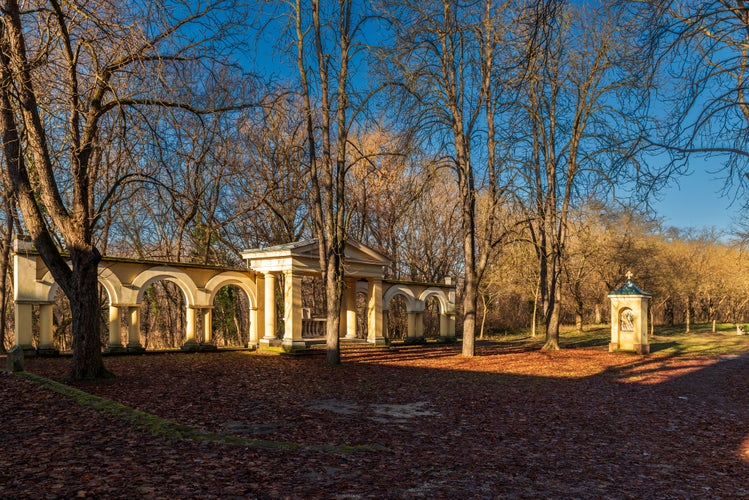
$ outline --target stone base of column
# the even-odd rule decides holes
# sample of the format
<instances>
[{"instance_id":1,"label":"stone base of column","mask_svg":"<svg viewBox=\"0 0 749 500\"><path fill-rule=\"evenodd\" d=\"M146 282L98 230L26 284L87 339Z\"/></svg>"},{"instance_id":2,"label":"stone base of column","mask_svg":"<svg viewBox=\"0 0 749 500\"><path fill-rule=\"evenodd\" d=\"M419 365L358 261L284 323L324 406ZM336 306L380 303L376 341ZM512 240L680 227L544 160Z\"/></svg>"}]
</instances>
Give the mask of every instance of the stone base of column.
<instances>
[{"instance_id":1,"label":"stone base of column","mask_svg":"<svg viewBox=\"0 0 749 500\"><path fill-rule=\"evenodd\" d=\"M384 337L376 337L372 338L368 338L367 341L370 344L375 347L385 347L389 346L390 343L388 339Z\"/></svg>"},{"instance_id":2,"label":"stone base of column","mask_svg":"<svg viewBox=\"0 0 749 500\"><path fill-rule=\"evenodd\" d=\"M145 348L139 344L129 344L126 348L126 352L129 353L139 354L145 352Z\"/></svg>"},{"instance_id":3,"label":"stone base of column","mask_svg":"<svg viewBox=\"0 0 749 500\"><path fill-rule=\"evenodd\" d=\"M634 350L639 354L649 354L650 352L650 345L648 344L634 344Z\"/></svg>"},{"instance_id":4,"label":"stone base of column","mask_svg":"<svg viewBox=\"0 0 749 500\"><path fill-rule=\"evenodd\" d=\"M307 348L306 342L303 340L283 340L281 345L285 352L293 352L300 351L308 349Z\"/></svg>"},{"instance_id":5,"label":"stone base of column","mask_svg":"<svg viewBox=\"0 0 749 500\"><path fill-rule=\"evenodd\" d=\"M259 345L259 349L264 349L281 346L281 340L277 338L272 338L270 339L264 338L260 340Z\"/></svg>"},{"instance_id":6,"label":"stone base of column","mask_svg":"<svg viewBox=\"0 0 749 500\"><path fill-rule=\"evenodd\" d=\"M24 357L33 357L37 356L37 349L35 348L31 345L19 345L21 346L16 346L23 351Z\"/></svg>"},{"instance_id":7,"label":"stone base of column","mask_svg":"<svg viewBox=\"0 0 749 500\"><path fill-rule=\"evenodd\" d=\"M437 338L437 343L456 343L457 341L457 337L453 336L441 336Z\"/></svg>"},{"instance_id":8,"label":"stone base of column","mask_svg":"<svg viewBox=\"0 0 749 500\"><path fill-rule=\"evenodd\" d=\"M189 340L182 345L181 348L182 351L191 352L197 352L200 348L200 344L198 343L194 340Z\"/></svg>"},{"instance_id":9,"label":"stone base of column","mask_svg":"<svg viewBox=\"0 0 749 500\"><path fill-rule=\"evenodd\" d=\"M36 351L36 355L43 357L56 357L60 355L60 351L53 346L45 346L39 347Z\"/></svg>"},{"instance_id":10,"label":"stone base of column","mask_svg":"<svg viewBox=\"0 0 749 500\"><path fill-rule=\"evenodd\" d=\"M255 342L250 342L248 343L247 343L243 346L247 349L251 349L256 350L259 348L259 343Z\"/></svg>"},{"instance_id":11,"label":"stone base of column","mask_svg":"<svg viewBox=\"0 0 749 500\"><path fill-rule=\"evenodd\" d=\"M620 344L611 342L610 344L609 342L609 352L613 352L619 349L619 345Z\"/></svg>"},{"instance_id":12,"label":"stone base of column","mask_svg":"<svg viewBox=\"0 0 749 500\"><path fill-rule=\"evenodd\" d=\"M107 345L103 352L106 354L115 354L126 353L128 349L120 344L111 344Z\"/></svg>"},{"instance_id":13,"label":"stone base of column","mask_svg":"<svg viewBox=\"0 0 749 500\"><path fill-rule=\"evenodd\" d=\"M217 346L214 343L210 342L201 342L198 349L201 352L213 352L218 350Z\"/></svg>"},{"instance_id":14,"label":"stone base of column","mask_svg":"<svg viewBox=\"0 0 749 500\"><path fill-rule=\"evenodd\" d=\"M413 345L426 344L427 342L425 337L407 337L404 341L404 345Z\"/></svg>"}]
</instances>

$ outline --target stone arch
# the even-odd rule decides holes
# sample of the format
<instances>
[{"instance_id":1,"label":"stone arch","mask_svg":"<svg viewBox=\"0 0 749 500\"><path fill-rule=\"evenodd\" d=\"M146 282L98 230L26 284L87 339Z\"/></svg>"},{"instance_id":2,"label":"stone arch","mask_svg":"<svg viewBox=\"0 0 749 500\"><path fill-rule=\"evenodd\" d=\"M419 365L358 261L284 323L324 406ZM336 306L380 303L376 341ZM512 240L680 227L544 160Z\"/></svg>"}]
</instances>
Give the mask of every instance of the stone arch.
<instances>
[{"instance_id":1,"label":"stone arch","mask_svg":"<svg viewBox=\"0 0 749 500\"><path fill-rule=\"evenodd\" d=\"M100 265L98 269L98 281L107 292L109 303L113 305L119 303L122 299L121 294L122 284L117 276L107 267ZM59 285L53 278L50 271L47 271L41 282L50 283L47 293L47 302L54 302L54 297Z\"/></svg>"},{"instance_id":2,"label":"stone arch","mask_svg":"<svg viewBox=\"0 0 749 500\"><path fill-rule=\"evenodd\" d=\"M389 310L389 306L392 299L397 295L401 295L405 297L407 302L407 310L411 311L417 309L418 301L412 289L406 285L401 284L397 284L390 287L383 296L382 305L383 312Z\"/></svg>"},{"instance_id":3,"label":"stone arch","mask_svg":"<svg viewBox=\"0 0 749 500\"><path fill-rule=\"evenodd\" d=\"M426 303L427 300L431 297L437 297L440 307L440 314L446 314L449 309L448 303L449 304L448 298L443 289L435 287L430 287L421 292L419 299L422 303Z\"/></svg>"},{"instance_id":4,"label":"stone arch","mask_svg":"<svg viewBox=\"0 0 749 500\"><path fill-rule=\"evenodd\" d=\"M186 304L187 308L195 306L198 295L198 290L193 280L184 272L169 266L158 266L146 270L142 272L133 280L132 285L137 291L135 303L139 304L142 302L145 291L148 286L155 282L164 280L173 282L178 286L185 296Z\"/></svg>"},{"instance_id":5,"label":"stone arch","mask_svg":"<svg viewBox=\"0 0 749 500\"><path fill-rule=\"evenodd\" d=\"M216 295L224 286L235 285L244 291L247 295L250 302L250 307L258 307L256 296L254 289L254 282L245 274L235 271L227 271L219 274L210 279L204 287L209 292L208 301L209 305L213 304Z\"/></svg>"}]
</instances>

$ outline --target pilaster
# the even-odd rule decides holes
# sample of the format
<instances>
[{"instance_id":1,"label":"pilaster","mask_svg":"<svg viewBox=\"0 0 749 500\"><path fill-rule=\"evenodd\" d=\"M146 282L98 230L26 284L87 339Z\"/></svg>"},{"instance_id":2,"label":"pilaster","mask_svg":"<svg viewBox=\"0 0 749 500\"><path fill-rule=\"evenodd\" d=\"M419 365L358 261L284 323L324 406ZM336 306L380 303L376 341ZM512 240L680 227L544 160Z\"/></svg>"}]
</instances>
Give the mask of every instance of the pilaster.
<instances>
[{"instance_id":1,"label":"pilaster","mask_svg":"<svg viewBox=\"0 0 749 500\"><path fill-rule=\"evenodd\" d=\"M186 339L181 348L183 350L190 351L197 350L199 346L196 337L196 330L197 316L196 309L192 306L187 305L186 308Z\"/></svg>"},{"instance_id":2,"label":"pilaster","mask_svg":"<svg viewBox=\"0 0 749 500\"><path fill-rule=\"evenodd\" d=\"M32 317L33 307L31 303L15 302L15 345L24 351L24 356L33 356L37 353L32 343L33 335L33 331L32 327L33 323Z\"/></svg>"},{"instance_id":3,"label":"pilaster","mask_svg":"<svg viewBox=\"0 0 749 500\"><path fill-rule=\"evenodd\" d=\"M110 304L109 309L109 337L105 352L110 353L126 351L122 344L121 333L122 323L120 313L120 307Z\"/></svg>"},{"instance_id":4,"label":"pilaster","mask_svg":"<svg viewBox=\"0 0 749 500\"><path fill-rule=\"evenodd\" d=\"M203 339L200 345L200 351L212 351L217 349L212 334L213 327L212 326L212 315L213 307L202 307L203 333Z\"/></svg>"},{"instance_id":5,"label":"pilaster","mask_svg":"<svg viewBox=\"0 0 749 500\"><path fill-rule=\"evenodd\" d=\"M134 306L128 306L128 333L127 352L143 352L144 349L140 342L140 308L139 304Z\"/></svg>"}]
</instances>

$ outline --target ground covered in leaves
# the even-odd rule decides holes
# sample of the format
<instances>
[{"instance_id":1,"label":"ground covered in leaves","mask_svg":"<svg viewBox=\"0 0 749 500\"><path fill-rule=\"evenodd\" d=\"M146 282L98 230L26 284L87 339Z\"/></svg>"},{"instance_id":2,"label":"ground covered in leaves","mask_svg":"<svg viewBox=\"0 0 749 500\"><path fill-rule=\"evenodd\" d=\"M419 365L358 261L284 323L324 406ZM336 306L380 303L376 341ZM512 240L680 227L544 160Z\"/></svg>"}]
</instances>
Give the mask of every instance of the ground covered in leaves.
<instances>
[{"instance_id":1,"label":"ground covered in leaves","mask_svg":"<svg viewBox=\"0 0 749 500\"><path fill-rule=\"evenodd\" d=\"M749 497L749 355L749 341L712 335L709 350L681 350L676 339L665 339L660 350L649 356L607 352L605 346L583 343L555 352L541 352L525 343L479 342L476 358L461 358L459 345L402 347L393 349L345 348L341 367L325 367L322 355L295 357L243 352L108 357L105 362L118 378L105 382L62 386L34 376L0 374L0 498L280 498L419 498L539 498L626 498ZM64 380L70 359L26 359L27 371L54 381ZM732 347L722 350L723 337Z\"/></svg>"}]
</instances>

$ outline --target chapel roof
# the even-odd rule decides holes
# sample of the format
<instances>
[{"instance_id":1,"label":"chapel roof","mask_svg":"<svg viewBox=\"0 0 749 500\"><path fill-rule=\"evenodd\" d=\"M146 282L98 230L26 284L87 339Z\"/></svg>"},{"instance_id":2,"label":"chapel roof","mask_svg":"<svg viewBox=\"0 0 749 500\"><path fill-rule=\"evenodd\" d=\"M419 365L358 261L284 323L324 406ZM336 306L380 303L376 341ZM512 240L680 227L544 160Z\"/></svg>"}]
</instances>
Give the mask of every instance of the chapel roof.
<instances>
[{"instance_id":1,"label":"chapel roof","mask_svg":"<svg viewBox=\"0 0 749 500\"><path fill-rule=\"evenodd\" d=\"M609 296L628 295L635 295L650 296L652 295L644 291L640 288L633 282L631 278L628 278L626 282L619 288L613 291L608 294Z\"/></svg>"}]
</instances>

